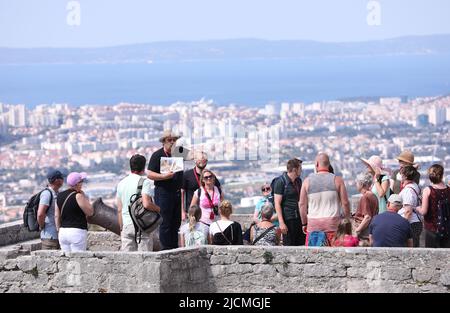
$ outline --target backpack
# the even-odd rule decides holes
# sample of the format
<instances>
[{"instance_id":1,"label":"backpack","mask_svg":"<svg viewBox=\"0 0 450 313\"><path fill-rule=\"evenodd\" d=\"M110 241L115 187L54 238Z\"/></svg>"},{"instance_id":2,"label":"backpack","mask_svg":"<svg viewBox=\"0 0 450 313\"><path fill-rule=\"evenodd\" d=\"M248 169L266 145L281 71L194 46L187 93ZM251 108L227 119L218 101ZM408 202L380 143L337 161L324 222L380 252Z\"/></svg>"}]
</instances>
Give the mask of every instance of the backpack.
<instances>
[{"instance_id":1,"label":"backpack","mask_svg":"<svg viewBox=\"0 0 450 313\"><path fill-rule=\"evenodd\" d=\"M321 231L314 231L310 233L309 232L308 241L308 246L330 246L330 244L327 237L325 232Z\"/></svg>"},{"instance_id":2,"label":"backpack","mask_svg":"<svg viewBox=\"0 0 450 313\"><path fill-rule=\"evenodd\" d=\"M274 198L275 198L274 192L274 188L277 181L281 179L284 183L283 194L283 201L285 196L285 192L289 183L284 176L284 174L274 178L271 183L270 185L271 187L271 194L268 199L268 200L273 206L275 208Z\"/></svg>"},{"instance_id":3,"label":"backpack","mask_svg":"<svg viewBox=\"0 0 450 313\"><path fill-rule=\"evenodd\" d=\"M186 234L185 235L185 247L190 247L194 246L205 245L207 244L207 240L205 235L203 232L194 229L194 230L189 232Z\"/></svg>"},{"instance_id":4,"label":"backpack","mask_svg":"<svg viewBox=\"0 0 450 313\"><path fill-rule=\"evenodd\" d=\"M145 209L142 202L142 196L141 192L145 178L143 176L139 181L136 193L130 197L130 203L128 207L130 216L133 222L135 230L135 243L141 243L142 232L149 234L155 230L162 222L162 218L160 214L156 212ZM137 237L139 234L139 241L137 241Z\"/></svg>"},{"instance_id":5,"label":"backpack","mask_svg":"<svg viewBox=\"0 0 450 313\"><path fill-rule=\"evenodd\" d=\"M48 190L50 193L50 204L47 209L46 213L47 213L52 204L53 198L53 194L49 188L45 188L38 193L32 196L28 201L25 206L23 214L23 226L28 229L28 231L32 232L39 231L39 225L37 219L38 210L40 201L40 197L43 191Z\"/></svg>"},{"instance_id":6,"label":"backpack","mask_svg":"<svg viewBox=\"0 0 450 313\"><path fill-rule=\"evenodd\" d=\"M438 201L437 208L437 233L438 237L443 238L449 238L450 236L450 201L448 196L445 196ZM430 187L433 189L431 186Z\"/></svg>"}]
</instances>

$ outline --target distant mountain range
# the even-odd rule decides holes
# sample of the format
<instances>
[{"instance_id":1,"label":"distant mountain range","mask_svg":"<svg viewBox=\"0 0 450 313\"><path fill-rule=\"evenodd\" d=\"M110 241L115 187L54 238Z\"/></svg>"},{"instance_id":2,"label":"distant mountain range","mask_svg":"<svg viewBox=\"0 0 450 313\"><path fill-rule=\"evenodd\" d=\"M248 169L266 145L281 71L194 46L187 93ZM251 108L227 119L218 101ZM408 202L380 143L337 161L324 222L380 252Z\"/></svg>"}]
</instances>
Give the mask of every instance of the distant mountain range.
<instances>
[{"instance_id":1,"label":"distant mountain range","mask_svg":"<svg viewBox=\"0 0 450 313\"><path fill-rule=\"evenodd\" d=\"M171 61L235 60L240 59L292 59L310 57L337 57L415 55L450 55L450 34L444 35L414 36L375 41L338 43L330 43L300 40L284 40L278 41L251 39L210 40L206 41L172 41L99 48L0 48L0 64L101 64L124 63L147 63Z\"/></svg>"}]
</instances>

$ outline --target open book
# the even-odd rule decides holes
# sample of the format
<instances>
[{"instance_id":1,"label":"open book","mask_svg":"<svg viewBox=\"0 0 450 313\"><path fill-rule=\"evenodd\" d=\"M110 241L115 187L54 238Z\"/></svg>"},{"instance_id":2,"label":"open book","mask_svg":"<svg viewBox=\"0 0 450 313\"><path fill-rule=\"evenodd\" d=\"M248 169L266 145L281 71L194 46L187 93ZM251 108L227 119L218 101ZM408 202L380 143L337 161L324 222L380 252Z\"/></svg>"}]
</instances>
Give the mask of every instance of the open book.
<instances>
[{"instance_id":1,"label":"open book","mask_svg":"<svg viewBox=\"0 0 450 313\"><path fill-rule=\"evenodd\" d=\"M163 174L171 172L176 172L183 171L184 169L184 165L183 158L181 157L161 157L160 164L160 173Z\"/></svg>"}]
</instances>

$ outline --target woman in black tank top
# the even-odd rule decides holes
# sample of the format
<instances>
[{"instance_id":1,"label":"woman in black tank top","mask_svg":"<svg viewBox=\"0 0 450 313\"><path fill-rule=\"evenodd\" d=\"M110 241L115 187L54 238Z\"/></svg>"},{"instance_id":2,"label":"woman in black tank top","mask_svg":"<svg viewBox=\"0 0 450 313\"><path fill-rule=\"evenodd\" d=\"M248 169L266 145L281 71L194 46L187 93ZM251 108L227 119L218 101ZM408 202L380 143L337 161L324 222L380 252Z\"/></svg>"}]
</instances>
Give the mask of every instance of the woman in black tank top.
<instances>
[{"instance_id":1,"label":"woman in black tank top","mask_svg":"<svg viewBox=\"0 0 450 313\"><path fill-rule=\"evenodd\" d=\"M57 223L57 227L59 231L59 238L61 249L68 252L73 251L84 251L87 247L87 217L93 215L94 210L88 199L82 190L82 186L86 178L86 174L73 172L68 175L67 179L68 189L58 194L56 210L55 214Z\"/></svg>"}]
</instances>

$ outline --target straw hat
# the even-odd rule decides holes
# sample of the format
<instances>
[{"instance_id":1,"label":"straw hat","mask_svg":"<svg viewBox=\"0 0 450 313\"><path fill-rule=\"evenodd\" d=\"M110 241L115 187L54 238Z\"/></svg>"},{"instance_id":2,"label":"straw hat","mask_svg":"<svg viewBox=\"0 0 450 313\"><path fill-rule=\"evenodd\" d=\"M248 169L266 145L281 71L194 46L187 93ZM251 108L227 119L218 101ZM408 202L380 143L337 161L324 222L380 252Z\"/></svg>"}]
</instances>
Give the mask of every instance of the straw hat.
<instances>
[{"instance_id":1,"label":"straw hat","mask_svg":"<svg viewBox=\"0 0 450 313\"><path fill-rule=\"evenodd\" d=\"M175 138L177 140L182 137L171 130L164 130L163 134L162 135L159 140L159 141L163 143L166 138Z\"/></svg>"},{"instance_id":2,"label":"straw hat","mask_svg":"<svg viewBox=\"0 0 450 313\"><path fill-rule=\"evenodd\" d=\"M400 161L402 161L408 164L413 165L414 165L414 155L411 151L407 150L402 152L401 152L399 156L396 159Z\"/></svg>"}]
</instances>

